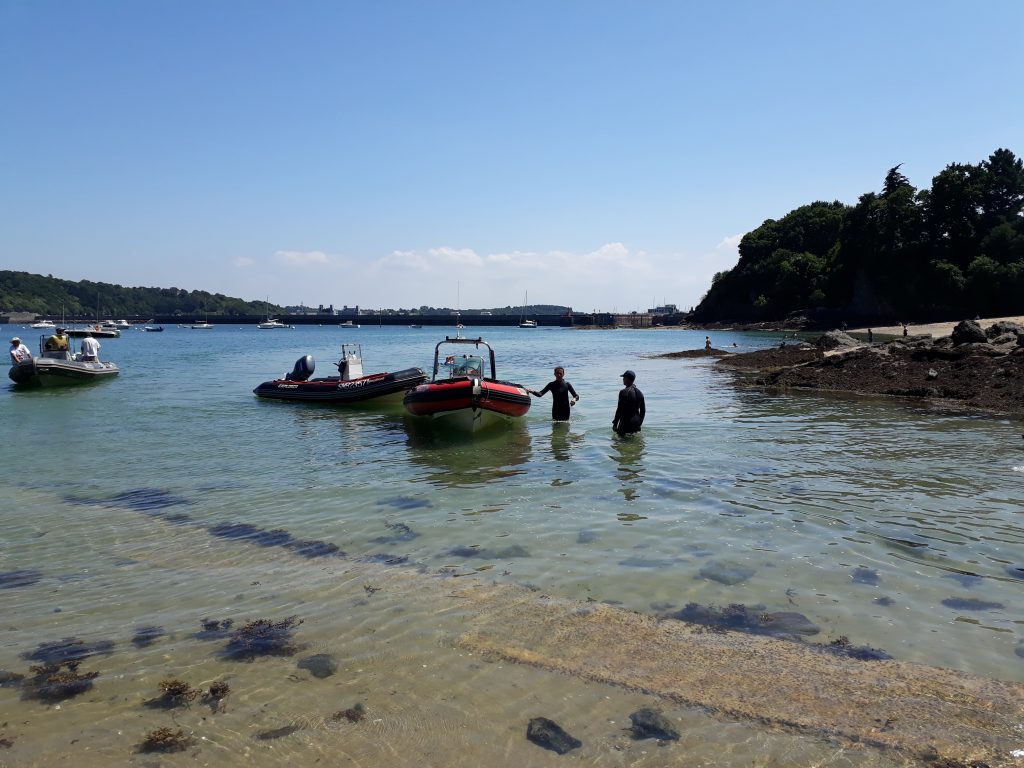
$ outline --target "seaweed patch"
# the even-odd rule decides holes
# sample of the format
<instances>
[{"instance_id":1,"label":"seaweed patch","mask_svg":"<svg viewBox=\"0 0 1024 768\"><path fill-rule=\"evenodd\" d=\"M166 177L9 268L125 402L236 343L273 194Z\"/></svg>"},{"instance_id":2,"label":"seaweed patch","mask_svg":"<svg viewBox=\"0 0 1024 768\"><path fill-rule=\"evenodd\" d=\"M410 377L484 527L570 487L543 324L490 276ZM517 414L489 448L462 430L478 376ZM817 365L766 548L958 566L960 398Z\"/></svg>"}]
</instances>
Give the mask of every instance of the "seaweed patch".
<instances>
[{"instance_id":1,"label":"seaweed patch","mask_svg":"<svg viewBox=\"0 0 1024 768\"><path fill-rule=\"evenodd\" d=\"M100 674L94 671L83 673L78 672L79 661L64 661L57 663L30 666L30 671L34 673L33 677L25 679L22 684L24 699L39 699L49 702L67 700L92 688L94 679Z\"/></svg>"},{"instance_id":2,"label":"seaweed patch","mask_svg":"<svg viewBox=\"0 0 1024 768\"><path fill-rule=\"evenodd\" d=\"M331 715L331 719L335 721L346 720L351 723L355 723L364 719L366 715L364 704L358 702L352 707L338 711Z\"/></svg>"},{"instance_id":3,"label":"seaweed patch","mask_svg":"<svg viewBox=\"0 0 1024 768\"><path fill-rule=\"evenodd\" d=\"M818 633L820 629L804 615L796 612L764 612L761 606L750 608L741 604L732 604L722 608L714 606L704 606L694 603L688 603L682 610L665 615L667 617L720 630L731 630L760 635L768 635L785 639L796 639L801 636L810 636Z\"/></svg>"},{"instance_id":4,"label":"seaweed patch","mask_svg":"<svg viewBox=\"0 0 1024 768\"><path fill-rule=\"evenodd\" d=\"M168 753L185 751L194 741L192 737L185 734L183 729L172 730L166 727L156 729L148 733L138 747L138 753Z\"/></svg>"},{"instance_id":5,"label":"seaweed patch","mask_svg":"<svg viewBox=\"0 0 1024 768\"><path fill-rule=\"evenodd\" d=\"M433 506L431 501L424 499L419 499L403 496L386 499L382 499L376 503L380 506L387 506L399 509L406 510L422 508L429 508Z\"/></svg>"},{"instance_id":6,"label":"seaweed patch","mask_svg":"<svg viewBox=\"0 0 1024 768\"><path fill-rule=\"evenodd\" d=\"M287 548L304 557L311 559L322 557L333 556L343 557L347 554L339 548L336 544L314 540L299 540L288 543Z\"/></svg>"},{"instance_id":7,"label":"seaweed patch","mask_svg":"<svg viewBox=\"0 0 1024 768\"><path fill-rule=\"evenodd\" d=\"M146 701L145 705L151 708L170 709L188 705L201 694L200 690L195 689L187 682L174 678L166 678L159 683L160 696Z\"/></svg>"},{"instance_id":8,"label":"seaweed patch","mask_svg":"<svg viewBox=\"0 0 1024 768\"><path fill-rule=\"evenodd\" d=\"M131 643L138 648L148 647L167 634L163 627L152 625L139 627L135 631L135 633L131 639Z\"/></svg>"},{"instance_id":9,"label":"seaweed patch","mask_svg":"<svg viewBox=\"0 0 1024 768\"><path fill-rule=\"evenodd\" d=\"M203 618L201 621L201 630L193 635L194 639L209 640L222 639L229 636L234 623L232 619L223 619L223 620Z\"/></svg>"},{"instance_id":10,"label":"seaweed patch","mask_svg":"<svg viewBox=\"0 0 1024 768\"><path fill-rule=\"evenodd\" d=\"M254 737L260 740L272 740L282 738L292 734L301 729L301 726L293 724L274 729L267 730L259 732Z\"/></svg>"},{"instance_id":11,"label":"seaweed patch","mask_svg":"<svg viewBox=\"0 0 1024 768\"><path fill-rule=\"evenodd\" d=\"M421 534L411 529L406 523L385 523L392 533L369 540L371 543L384 544L403 543L416 538Z\"/></svg>"},{"instance_id":12,"label":"seaweed patch","mask_svg":"<svg viewBox=\"0 0 1024 768\"><path fill-rule=\"evenodd\" d=\"M941 602L944 606L958 610L979 611L1002 609L1005 607L1002 603L987 601L971 598L958 598L952 597L941 600Z\"/></svg>"},{"instance_id":13,"label":"seaweed patch","mask_svg":"<svg viewBox=\"0 0 1024 768\"><path fill-rule=\"evenodd\" d=\"M0 589L10 589L28 586L38 583L42 577L42 572L31 569L25 569L19 570L0 572Z\"/></svg>"},{"instance_id":14,"label":"seaweed patch","mask_svg":"<svg viewBox=\"0 0 1024 768\"><path fill-rule=\"evenodd\" d=\"M21 657L27 660L38 661L45 665L58 665L68 662L78 662L94 655L109 655L113 652L114 642L103 640L88 643L73 636L62 640L46 643L40 643L33 651L21 653Z\"/></svg>"},{"instance_id":15,"label":"seaweed patch","mask_svg":"<svg viewBox=\"0 0 1024 768\"><path fill-rule=\"evenodd\" d=\"M299 650L293 643L293 630L303 622L294 615L281 620L260 619L250 622L232 632L222 655L226 658L234 660L251 660L258 656L292 656Z\"/></svg>"},{"instance_id":16,"label":"seaweed patch","mask_svg":"<svg viewBox=\"0 0 1024 768\"><path fill-rule=\"evenodd\" d=\"M877 570L861 566L857 566L851 573L851 578L854 583L869 585L873 586L879 584L879 578Z\"/></svg>"}]
</instances>

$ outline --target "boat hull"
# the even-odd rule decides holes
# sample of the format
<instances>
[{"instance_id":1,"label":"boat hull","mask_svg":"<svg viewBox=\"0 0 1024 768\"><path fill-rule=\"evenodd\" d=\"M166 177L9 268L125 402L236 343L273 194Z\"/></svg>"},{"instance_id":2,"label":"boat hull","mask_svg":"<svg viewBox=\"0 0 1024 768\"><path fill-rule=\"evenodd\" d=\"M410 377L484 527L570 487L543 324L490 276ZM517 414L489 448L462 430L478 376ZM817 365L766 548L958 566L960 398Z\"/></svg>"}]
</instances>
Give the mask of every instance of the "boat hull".
<instances>
[{"instance_id":1,"label":"boat hull","mask_svg":"<svg viewBox=\"0 0 1024 768\"><path fill-rule=\"evenodd\" d=\"M525 416L531 405L530 397L526 389L515 383L465 378L422 384L408 391L403 401L407 411L413 415L427 417L450 424L460 429L474 431Z\"/></svg>"},{"instance_id":2,"label":"boat hull","mask_svg":"<svg viewBox=\"0 0 1024 768\"><path fill-rule=\"evenodd\" d=\"M410 368L401 371L375 374L345 381L337 377L320 378L303 381L280 379L261 383L253 392L259 397L271 399L339 404L359 403L368 401L381 402L391 400L400 401L403 393L427 380L427 373L421 368Z\"/></svg>"},{"instance_id":3,"label":"boat hull","mask_svg":"<svg viewBox=\"0 0 1024 768\"><path fill-rule=\"evenodd\" d=\"M8 377L17 384L28 385L59 386L88 383L111 378L119 374L119 369L114 363L105 361L86 362L82 361L39 358L11 366Z\"/></svg>"}]
</instances>

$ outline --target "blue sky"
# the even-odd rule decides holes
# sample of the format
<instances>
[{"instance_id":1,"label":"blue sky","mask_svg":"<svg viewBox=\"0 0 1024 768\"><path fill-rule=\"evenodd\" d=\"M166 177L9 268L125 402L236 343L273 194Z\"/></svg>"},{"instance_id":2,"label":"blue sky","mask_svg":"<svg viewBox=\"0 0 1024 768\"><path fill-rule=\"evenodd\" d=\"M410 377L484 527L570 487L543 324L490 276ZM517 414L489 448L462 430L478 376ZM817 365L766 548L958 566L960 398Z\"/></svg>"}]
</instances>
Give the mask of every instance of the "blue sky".
<instances>
[{"instance_id":1,"label":"blue sky","mask_svg":"<svg viewBox=\"0 0 1024 768\"><path fill-rule=\"evenodd\" d=\"M700 300L715 272L734 266L740 235L815 199L854 203L865 192L879 190L887 169L896 164L920 188L950 162L979 163L1000 146L1024 155L1024 3L1017 1L760 2L386 2L218 0L0 0L0 268L131 285L201 289L281 304L478 308L536 302L631 312L667 301L687 308Z\"/></svg>"}]
</instances>

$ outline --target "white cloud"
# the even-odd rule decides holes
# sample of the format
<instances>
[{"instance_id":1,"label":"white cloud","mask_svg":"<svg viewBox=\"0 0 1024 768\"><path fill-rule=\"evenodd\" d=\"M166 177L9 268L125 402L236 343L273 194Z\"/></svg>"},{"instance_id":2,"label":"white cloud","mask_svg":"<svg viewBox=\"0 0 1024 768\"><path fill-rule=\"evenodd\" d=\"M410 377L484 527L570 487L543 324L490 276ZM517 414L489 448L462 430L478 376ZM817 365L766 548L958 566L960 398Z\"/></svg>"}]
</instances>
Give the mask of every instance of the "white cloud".
<instances>
[{"instance_id":1,"label":"white cloud","mask_svg":"<svg viewBox=\"0 0 1024 768\"><path fill-rule=\"evenodd\" d=\"M330 256L322 251L309 251L305 252L295 251L278 251L274 253L274 258L281 263L292 266L303 267L325 265L330 264L332 260Z\"/></svg>"},{"instance_id":2,"label":"white cloud","mask_svg":"<svg viewBox=\"0 0 1024 768\"><path fill-rule=\"evenodd\" d=\"M742 234L738 234L725 237L716 245L716 250L733 249L737 248L744 235Z\"/></svg>"},{"instance_id":3,"label":"white cloud","mask_svg":"<svg viewBox=\"0 0 1024 768\"><path fill-rule=\"evenodd\" d=\"M255 265L254 260L248 257L243 256L239 256L234 259L234 265L239 268L249 268Z\"/></svg>"}]
</instances>

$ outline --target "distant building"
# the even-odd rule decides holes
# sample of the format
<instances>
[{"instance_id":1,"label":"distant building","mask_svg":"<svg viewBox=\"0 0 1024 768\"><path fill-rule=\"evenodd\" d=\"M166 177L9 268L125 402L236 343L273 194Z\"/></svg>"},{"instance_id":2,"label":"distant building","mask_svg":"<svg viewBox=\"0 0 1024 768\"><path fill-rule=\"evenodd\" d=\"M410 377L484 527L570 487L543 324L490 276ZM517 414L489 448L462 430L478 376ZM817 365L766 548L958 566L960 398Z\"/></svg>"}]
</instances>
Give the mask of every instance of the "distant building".
<instances>
[{"instance_id":1,"label":"distant building","mask_svg":"<svg viewBox=\"0 0 1024 768\"><path fill-rule=\"evenodd\" d=\"M680 314L677 305L673 304L666 304L664 305L648 309L647 314L670 315Z\"/></svg>"}]
</instances>

